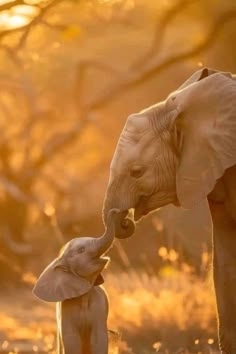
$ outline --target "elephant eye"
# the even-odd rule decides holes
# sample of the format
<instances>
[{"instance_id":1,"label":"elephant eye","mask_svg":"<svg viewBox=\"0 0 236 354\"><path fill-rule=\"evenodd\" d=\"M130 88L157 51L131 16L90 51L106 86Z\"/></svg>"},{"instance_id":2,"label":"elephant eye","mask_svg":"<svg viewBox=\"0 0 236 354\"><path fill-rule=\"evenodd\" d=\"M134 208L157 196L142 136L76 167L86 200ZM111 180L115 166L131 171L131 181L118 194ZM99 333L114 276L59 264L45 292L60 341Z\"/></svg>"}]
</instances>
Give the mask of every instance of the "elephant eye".
<instances>
[{"instance_id":1,"label":"elephant eye","mask_svg":"<svg viewBox=\"0 0 236 354\"><path fill-rule=\"evenodd\" d=\"M144 168L142 166L136 165L137 166L133 166L130 173L132 177L136 178L140 178L143 174L144 172Z\"/></svg>"},{"instance_id":2,"label":"elephant eye","mask_svg":"<svg viewBox=\"0 0 236 354\"><path fill-rule=\"evenodd\" d=\"M85 247L82 246L78 248L77 252L79 253L83 253L85 251Z\"/></svg>"}]
</instances>

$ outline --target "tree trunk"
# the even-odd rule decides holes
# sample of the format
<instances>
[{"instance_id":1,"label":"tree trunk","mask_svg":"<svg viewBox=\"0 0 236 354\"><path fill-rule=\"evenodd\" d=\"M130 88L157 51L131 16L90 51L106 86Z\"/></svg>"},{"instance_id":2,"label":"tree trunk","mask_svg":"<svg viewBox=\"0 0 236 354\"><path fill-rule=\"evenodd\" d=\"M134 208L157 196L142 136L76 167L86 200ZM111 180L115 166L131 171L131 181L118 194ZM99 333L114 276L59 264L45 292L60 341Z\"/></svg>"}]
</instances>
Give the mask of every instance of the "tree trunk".
<instances>
[{"instance_id":1,"label":"tree trunk","mask_svg":"<svg viewBox=\"0 0 236 354\"><path fill-rule=\"evenodd\" d=\"M8 231L13 240L20 243L24 241L24 230L26 225L28 208L28 204L25 203L21 201L19 201L15 199L10 196L8 196L4 201L2 204L0 208L1 214L1 226L3 230L7 228Z\"/></svg>"},{"instance_id":2,"label":"tree trunk","mask_svg":"<svg viewBox=\"0 0 236 354\"><path fill-rule=\"evenodd\" d=\"M13 281L19 281L21 277L20 274L23 267L26 261L26 252L23 250L27 248L25 243L24 236L25 228L27 223L28 211L29 204L17 199L10 195L6 193L4 198L0 206L0 245L1 249L0 256L0 273L1 285L6 279L8 283L10 278ZM31 185L27 185L27 189L24 185L24 192L29 194ZM22 252L16 252L19 248Z\"/></svg>"}]
</instances>

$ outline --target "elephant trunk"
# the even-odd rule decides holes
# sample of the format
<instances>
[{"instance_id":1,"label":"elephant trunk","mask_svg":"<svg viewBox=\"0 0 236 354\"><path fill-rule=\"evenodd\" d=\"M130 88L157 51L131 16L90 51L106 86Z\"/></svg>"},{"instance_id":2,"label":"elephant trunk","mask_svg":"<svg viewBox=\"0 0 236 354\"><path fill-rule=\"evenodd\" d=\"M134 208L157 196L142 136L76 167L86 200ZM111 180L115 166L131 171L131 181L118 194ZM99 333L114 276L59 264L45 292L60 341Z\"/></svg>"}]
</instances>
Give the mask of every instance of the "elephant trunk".
<instances>
[{"instance_id":1,"label":"elephant trunk","mask_svg":"<svg viewBox=\"0 0 236 354\"><path fill-rule=\"evenodd\" d=\"M115 225L115 237L121 239L130 237L134 232L135 230L135 225L134 221L129 218L126 217L128 213L128 209L121 208L122 211L119 218L116 218ZM118 203L114 203L112 199L111 201L107 195L106 197L103 210L103 220L105 225L108 225L109 219L109 212L112 208L119 207Z\"/></svg>"},{"instance_id":2,"label":"elephant trunk","mask_svg":"<svg viewBox=\"0 0 236 354\"><path fill-rule=\"evenodd\" d=\"M105 233L101 237L94 240L93 247L93 252L97 255L95 256L100 256L102 255L109 249L113 242L115 235L115 223L118 215L120 211L117 209L111 209L108 214L106 228Z\"/></svg>"}]
</instances>

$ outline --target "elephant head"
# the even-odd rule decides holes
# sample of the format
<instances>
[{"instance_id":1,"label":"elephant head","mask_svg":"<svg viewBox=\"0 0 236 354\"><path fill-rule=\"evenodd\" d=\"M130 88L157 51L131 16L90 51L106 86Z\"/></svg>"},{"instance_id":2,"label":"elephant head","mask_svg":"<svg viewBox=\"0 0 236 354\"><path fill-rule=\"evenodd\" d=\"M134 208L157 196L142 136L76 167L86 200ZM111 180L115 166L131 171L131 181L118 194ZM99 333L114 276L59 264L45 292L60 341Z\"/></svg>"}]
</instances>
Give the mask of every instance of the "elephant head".
<instances>
[{"instance_id":1,"label":"elephant head","mask_svg":"<svg viewBox=\"0 0 236 354\"><path fill-rule=\"evenodd\" d=\"M125 217L129 209L134 209L134 216L135 222L148 213L162 206L172 203L186 208L190 208L208 195L212 190L216 182L223 174L225 170L236 163L236 83L231 74L220 72L205 68L194 73L179 89L174 92L164 101L129 117L119 139L110 169L110 177L104 202L103 216L105 224L109 210L115 207L120 209ZM120 226L116 228L116 237L120 238L129 237L134 230L133 221L129 220L126 230Z\"/></svg>"},{"instance_id":2,"label":"elephant head","mask_svg":"<svg viewBox=\"0 0 236 354\"><path fill-rule=\"evenodd\" d=\"M115 232L115 222L119 215L119 211L114 209L109 212L105 234L99 238L82 237L73 239L65 245L60 254L44 271L40 276L32 292L39 298L45 301L52 302L60 301L81 296L87 293L94 285L98 285L103 283L103 277L100 275L110 259L103 256L112 244Z\"/></svg>"}]
</instances>

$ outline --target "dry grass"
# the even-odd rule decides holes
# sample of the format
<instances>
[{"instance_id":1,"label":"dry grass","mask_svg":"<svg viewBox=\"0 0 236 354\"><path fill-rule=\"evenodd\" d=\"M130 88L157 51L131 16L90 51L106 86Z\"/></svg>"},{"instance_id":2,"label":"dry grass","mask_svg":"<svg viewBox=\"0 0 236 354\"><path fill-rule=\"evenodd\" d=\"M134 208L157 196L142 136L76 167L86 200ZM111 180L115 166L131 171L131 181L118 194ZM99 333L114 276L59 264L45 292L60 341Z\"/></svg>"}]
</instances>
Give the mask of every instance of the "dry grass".
<instances>
[{"instance_id":1,"label":"dry grass","mask_svg":"<svg viewBox=\"0 0 236 354\"><path fill-rule=\"evenodd\" d=\"M163 353L211 353L217 349L216 339L215 306L212 285L204 275L197 276L189 266L179 263L175 257L168 261L166 255L163 258L163 266L158 274L130 269L125 272L113 274L108 269L105 275L106 280L105 284L110 300L109 328L119 333L121 337L120 344L120 352L140 354ZM55 353L55 334L54 305L43 303L34 298L31 294L31 285L27 289L15 290L1 295L0 312L0 346L5 353L27 350L34 352L44 351L50 353ZM33 278L28 275L24 277L28 283L33 282ZM117 340L117 335L111 334L113 340ZM116 354L115 349L111 353Z\"/></svg>"},{"instance_id":2,"label":"dry grass","mask_svg":"<svg viewBox=\"0 0 236 354\"><path fill-rule=\"evenodd\" d=\"M111 304L110 321L111 327L116 329L123 334L122 336L132 349L134 353L153 353L157 351L164 352L167 350L172 352L182 348L193 351L211 351L216 341L215 307L215 303L212 289L208 281L204 281L193 275L183 271L179 271L169 266L161 270L165 275L161 277L147 275L147 273L130 271L129 273L107 276L107 283L114 286L107 286Z\"/></svg>"}]
</instances>

